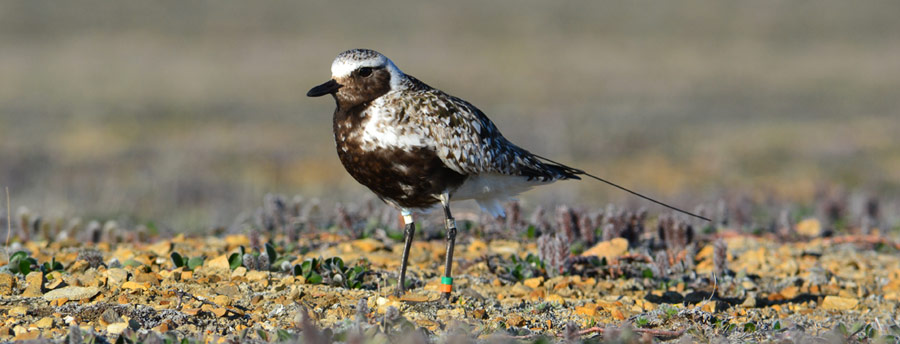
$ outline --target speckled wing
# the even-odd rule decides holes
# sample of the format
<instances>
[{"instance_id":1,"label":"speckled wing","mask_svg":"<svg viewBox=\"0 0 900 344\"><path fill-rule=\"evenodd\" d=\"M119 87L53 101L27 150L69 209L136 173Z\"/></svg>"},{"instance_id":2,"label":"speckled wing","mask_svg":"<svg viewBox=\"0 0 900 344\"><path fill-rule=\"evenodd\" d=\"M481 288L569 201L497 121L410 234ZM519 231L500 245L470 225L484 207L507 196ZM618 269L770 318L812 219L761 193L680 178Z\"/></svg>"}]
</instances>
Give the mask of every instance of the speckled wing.
<instances>
[{"instance_id":1,"label":"speckled wing","mask_svg":"<svg viewBox=\"0 0 900 344\"><path fill-rule=\"evenodd\" d=\"M539 157L513 144L503 137L494 124L477 108L464 100L450 96L436 89L430 89L419 92L413 98L418 100L415 107L418 113L413 117L421 122L422 127L427 129L429 135L433 140L437 154L448 167L459 173L473 175L494 173L506 175L527 177L529 180L550 181L561 179L579 179L577 174L582 171L566 166L542 161Z\"/></svg>"}]
</instances>

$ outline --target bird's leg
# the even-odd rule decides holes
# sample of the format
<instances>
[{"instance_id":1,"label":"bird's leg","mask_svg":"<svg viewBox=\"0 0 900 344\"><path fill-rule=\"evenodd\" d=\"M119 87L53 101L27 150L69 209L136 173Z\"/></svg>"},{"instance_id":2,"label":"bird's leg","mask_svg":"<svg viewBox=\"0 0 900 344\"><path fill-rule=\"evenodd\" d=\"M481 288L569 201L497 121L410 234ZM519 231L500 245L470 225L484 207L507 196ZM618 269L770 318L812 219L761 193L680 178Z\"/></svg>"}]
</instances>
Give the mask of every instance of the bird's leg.
<instances>
[{"instance_id":1,"label":"bird's leg","mask_svg":"<svg viewBox=\"0 0 900 344\"><path fill-rule=\"evenodd\" d=\"M454 249L457 230L455 221L450 211L449 202L449 195L445 193L441 196L441 200L446 218L447 240L448 241L447 246L445 260L445 268L444 275L441 280L440 289L442 294L441 297L443 301L449 301L451 296L453 280L451 276Z\"/></svg>"},{"instance_id":2,"label":"bird's leg","mask_svg":"<svg viewBox=\"0 0 900 344\"><path fill-rule=\"evenodd\" d=\"M401 259L400 275L399 279L398 288L396 293L398 297L403 295L405 292L405 278L410 250L415 230L415 227L411 212L403 208L401 212L405 226L405 244Z\"/></svg>"}]
</instances>

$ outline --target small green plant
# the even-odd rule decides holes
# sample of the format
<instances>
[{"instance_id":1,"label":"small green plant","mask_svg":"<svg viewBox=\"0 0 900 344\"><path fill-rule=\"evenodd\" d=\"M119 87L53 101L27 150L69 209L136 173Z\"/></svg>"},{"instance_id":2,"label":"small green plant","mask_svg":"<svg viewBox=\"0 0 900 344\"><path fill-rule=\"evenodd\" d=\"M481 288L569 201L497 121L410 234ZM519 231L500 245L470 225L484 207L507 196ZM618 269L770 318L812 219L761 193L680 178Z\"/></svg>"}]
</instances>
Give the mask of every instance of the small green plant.
<instances>
[{"instance_id":1,"label":"small green plant","mask_svg":"<svg viewBox=\"0 0 900 344\"><path fill-rule=\"evenodd\" d=\"M33 271L33 268L37 268L38 264L37 260L35 258L31 257L24 251L18 251L11 256L9 262L7 266L10 272L15 273L20 273L26 275L32 271Z\"/></svg>"},{"instance_id":2,"label":"small green plant","mask_svg":"<svg viewBox=\"0 0 900 344\"><path fill-rule=\"evenodd\" d=\"M647 326L650 322L647 318L643 317L638 317L636 320L636 324L640 327L642 327Z\"/></svg>"},{"instance_id":3,"label":"small green plant","mask_svg":"<svg viewBox=\"0 0 900 344\"><path fill-rule=\"evenodd\" d=\"M55 257L51 257L51 261L49 262L44 262L40 267L41 271L45 273L45 274L54 271L63 271L64 267L61 263L56 261Z\"/></svg>"},{"instance_id":4,"label":"small green plant","mask_svg":"<svg viewBox=\"0 0 900 344\"><path fill-rule=\"evenodd\" d=\"M268 270L273 271L288 271L290 268L283 268L284 263L293 261L297 257L286 255L279 255L273 243L269 242L264 245L265 254L267 259L268 265ZM266 268L265 264L259 264L261 269ZM260 253L257 258L262 255Z\"/></svg>"},{"instance_id":5,"label":"small green plant","mask_svg":"<svg viewBox=\"0 0 900 344\"><path fill-rule=\"evenodd\" d=\"M312 284L319 284L322 280L322 276L317 273L316 270L319 263L316 258L309 258L304 261L300 264L298 264L293 267L293 276L300 276L304 277L307 283Z\"/></svg>"},{"instance_id":6,"label":"small green plant","mask_svg":"<svg viewBox=\"0 0 900 344\"><path fill-rule=\"evenodd\" d=\"M676 308L667 304L661 304L660 308L666 316L666 320L670 319L675 316L679 313L679 310Z\"/></svg>"},{"instance_id":7,"label":"small green plant","mask_svg":"<svg viewBox=\"0 0 900 344\"><path fill-rule=\"evenodd\" d=\"M170 255L174 265L177 268L182 268L187 271L192 271L201 266L205 259L203 256L197 256L187 259L177 252L172 252Z\"/></svg>"},{"instance_id":8,"label":"small green plant","mask_svg":"<svg viewBox=\"0 0 900 344\"><path fill-rule=\"evenodd\" d=\"M516 281L522 281L529 278L546 275L546 270L545 263L537 256L529 253L524 259L518 257L514 255L510 256L509 262L503 265L506 269L507 273Z\"/></svg>"},{"instance_id":9,"label":"small green plant","mask_svg":"<svg viewBox=\"0 0 900 344\"><path fill-rule=\"evenodd\" d=\"M750 333L756 331L756 324L752 322L748 322L743 325L744 332Z\"/></svg>"},{"instance_id":10,"label":"small green plant","mask_svg":"<svg viewBox=\"0 0 900 344\"><path fill-rule=\"evenodd\" d=\"M303 276L308 284L317 284L322 283L326 280L324 276L328 277L332 284L344 287L350 289L357 289L363 287L364 277L369 271L368 264L357 264L351 267L345 265L343 261L340 257L332 257L325 259L320 259L310 258L301 263L294 266L292 271L295 276Z\"/></svg>"}]
</instances>

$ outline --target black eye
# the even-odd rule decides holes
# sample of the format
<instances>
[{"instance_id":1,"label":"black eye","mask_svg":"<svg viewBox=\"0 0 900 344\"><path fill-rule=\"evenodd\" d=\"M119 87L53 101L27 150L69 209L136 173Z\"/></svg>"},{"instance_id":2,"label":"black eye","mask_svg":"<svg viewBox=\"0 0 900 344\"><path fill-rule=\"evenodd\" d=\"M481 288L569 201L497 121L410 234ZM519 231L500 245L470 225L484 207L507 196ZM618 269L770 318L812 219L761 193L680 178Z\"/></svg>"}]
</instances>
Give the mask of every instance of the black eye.
<instances>
[{"instance_id":1,"label":"black eye","mask_svg":"<svg viewBox=\"0 0 900 344\"><path fill-rule=\"evenodd\" d=\"M372 73L372 68L368 67L363 67L358 70L358 74L363 77L367 77L371 75Z\"/></svg>"}]
</instances>

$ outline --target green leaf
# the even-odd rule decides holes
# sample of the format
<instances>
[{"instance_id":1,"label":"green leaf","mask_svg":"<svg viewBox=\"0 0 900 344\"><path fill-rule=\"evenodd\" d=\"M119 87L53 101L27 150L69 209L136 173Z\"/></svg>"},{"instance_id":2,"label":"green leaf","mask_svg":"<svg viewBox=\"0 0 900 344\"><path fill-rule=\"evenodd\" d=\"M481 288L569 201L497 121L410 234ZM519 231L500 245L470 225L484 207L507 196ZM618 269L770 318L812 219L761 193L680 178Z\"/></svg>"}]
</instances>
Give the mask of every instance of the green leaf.
<instances>
[{"instance_id":1,"label":"green leaf","mask_svg":"<svg viewBox=\"0 0 900 344\"><path fill-rule=\"evenodd\" d=\"M193 257L187 262L187 266L189 270L193 270L197 268L198 267L202 266L203 263L205 258L201 256L196 256L198 257Z\"/></svg>"},{"instance_id":2,"label":"green leaf","mask_svg":"<svg viewBox=\"0 0 900 344\"><path fill-rule=\"evenodd\" d=\"M835 327L837 331L845 336L849 336L849 332L845 324L841 323L837 323L839 324Z\"/></svg>"},{"instance_id":3,"label":"green leaf","mask_svg":"<svg viewBox=\"0 0 900 344\"><path fill-rule=\"evenodd\" d=\"M315 259L312 258L304 260L301 264L301 268L302 274L307 278L309 274L313 272L313 268L315 263Z\"/></svg>"},{"instance_id":4,"label":"green leaf","mask_svg":"<svg viewBox=\"0 0 900 344\"><path fill-rule=\"evenodd\" d=\"M782 325L780 321L776 321L773 326L773 329L776 330L776 331L781 329L782 327Z\"/></svg>"},{"instance_id":5,"label":"green leaf","mask_svg":"<svg viewBox=\"0 0 900 344\"><path fill-rule=\"evenodd\" d=\"M404 233L403 231L391 230L386 230L386 235L391 239L398 242L402 242L404 239Z\"/></svg>"},{"instance_id":6,"label":"green leaf","mask_svg":"<svg viewBox=\"0 0 900 344\"><path fill-rule=\"evenodd\" d=\"M123 266L130 267L138 267L142 265L143 264L133 259L129 259L124 262L123 261Z\"/></svg>"},{"instance_id":7,"label":"green leaf","mask_svg":"<svg viewBox=\"0 0 900 344\"><path fill-rule=\"evenodd\" d=\"M529 239L533 239L536 238L537 234L537 230L535 226L534 225L530 225L527 229L526 237Z\"/></svg>"},{"instance_id":8,"label":"green leaf","mask_svg":"<svg viewBox=\"0 0 900 344\"><path fill-rule=\"evenodd\" d=\"M155 223L156 222L150 221L149 220L146 224L148 231L151 236L155 236L159 234L159 232L158 228Z\"/></svg>"},{"instance_id":9,"label":"green leaf","mask_svg":"<svg viewBox=\"0 0 900 344\"><path fill-rule=\"evenodd\" d=\"M17 252L13 254L10 258L10 262L14 260L21 260L28 257L28 255L26 252L22 251L17 251Z\"/></svg>"},{"instance_id":10,"label":"green leaf","mask_svg":"<svg viewBox=\"0 0 900 344\"><path fill-rule=\"evenodd\" d=\"M636 319L637 324L641 327L645 326L649 324L649 320L643 317L640 317Z\"/></svg>"},{"instance_id":11,"label":"green leaf","mask_svg":"<svg viewBox=\"0 0 900 344\"><path fill-rule=\"evenodd\" d=\"M307 279L306 277L306 282L309 284L318 284L322 282L323 278L318 274L312 271L310 275Z\"/></svg>"},{"instance_id":12,"label":"green leaf","mask_svg":"<svg viewBox=\"0 0 900 344\"><path fill-rule=\"evenodd\" d=\"M23 259L18 261L18 271L24 275L26 275L32 271L30 267L31 267L31 262L27 259Z\"/></svg>"},{"instance_id":13,"label":"green leaf","mask_svg":"<svg viewBox=\"0 0 900 344\"><path fill-rule=\"evenodd\" d=\"M271 263L271 266L274 268L280 268L281 264L286 261L288 261L288 262L293 260L292 257L286 256L281 256L276 260Z\"/></svg>"},{"instance_id":14,"label":"green leaf","mask_svg":"<svg viewBox=\"0 0 900 344\"><path fill-rule=\"evenodd\" d=\"M301 276L303 275L302 266L299 264L295 264L292 269L292 275L295 276Z\"/></svg>"},{"instance_id":15,"label":"green leaf","mask_svg":"<svg viewBox=\"0 0 900 344\"><path fill-rule=\"evenodd\" d=\"M278 341L282 342L289 341L293 339L293 336L287 331L283 329L278 329L276 333L277 333L277 335Z\"/></svg>"},{"instance_id":16,"label":"green leaf","mask_svg":"<svg viewBox=\"0 0 900 344\"><path fill-rule=\"evenodd\" d=\"M175 267L178 268L182 267L186 265L186 262L182 255L181 255L177 252L172 252L170 255L172 260Z\"/></svg>"},{"instance_id":17,"label":"green leaf","mask_svg":"<svg viewBox=\"0 0 900 344\"><path fill-rule=\"evenodd\" d=\"M756 331L756 327L755 323L751 322L748 322L744 324L744 332L752 332Z\"/></svg>"},{"instance_id":18,"label":"green leaf","mask_svg":"<svg viewBox=\"0 0 900 344\"><path fill-rule=\"evenodd\" d=\"M334 271L340 272L344 272L345 269L343 260L339 257L331 257L326 259L323 263L326 267Z\"/></svg>"},{"instance_id":19,"label":"green leaf","mask_svg":"<svg viewBox=\"0 0 900 344\"><path fill-rule=\"evenodd\" d=\"M239 267L243 264L243 259L242 254L238 253L234 253L229 256L229 260L230 270L234 270Z\"/></svg>"},{"instance_id":20,"label":"green leaf","mask_svg":"<svg viewBox=\"0 0 900 344\"><path fill-rule=\"evenodd\" d=\"M645 278L653 278L654 276L654 275L651 269L647 268L646 268L642 270L642 276Z\"/></svg>"},{"instance_id":21,"label":"green leaf","mask_svg":"<svg viewBox=\"0 0 900 344\"><path fill-rule=\"evenodd\" d=\"M257 330L257 335L262 339L265 341L268 341L268 334L266 331L259 329L261 330Z\"/></svg>"},{"instance_id":22,"label":"green leaf","mask_svg":"<svg viewBox=\"0 0 900 344\"><path fill-rule=\"evenodd\" d=\"M266 243L265 245L265 249L271 263L277 260L278 256L274 246L270 243Z\"/></svg>"}]
</instances>

